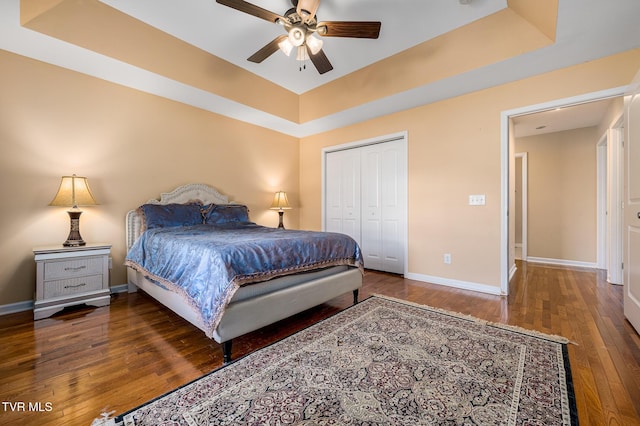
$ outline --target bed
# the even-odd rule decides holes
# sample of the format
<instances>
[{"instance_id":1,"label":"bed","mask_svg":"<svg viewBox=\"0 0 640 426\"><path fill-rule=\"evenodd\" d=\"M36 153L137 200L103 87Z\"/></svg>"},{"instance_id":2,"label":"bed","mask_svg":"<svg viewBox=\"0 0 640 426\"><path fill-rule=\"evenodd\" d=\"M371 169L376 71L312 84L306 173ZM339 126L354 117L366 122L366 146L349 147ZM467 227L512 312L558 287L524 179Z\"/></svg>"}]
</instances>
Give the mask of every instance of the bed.
<instances>
[{"instance_id":1,"label":"bed","mask_svg":"<svg viewBox=\"0 0 640 426\"><path fill-rule=\"evenodd\" d=\"M127 273L129 293L141 289L222 345L225 364L231 361L232 339L268 325L352 291L354 305L358 300L358 291L362 284L363 266L359 247L351 238L341 234L277 229L257 225L249 220L246 206L229 202L228 198L211 186L204 184L188 184L151 200L126 214ZM201 215L198 223L195 207Z\"/></svg>"}]
</instances>

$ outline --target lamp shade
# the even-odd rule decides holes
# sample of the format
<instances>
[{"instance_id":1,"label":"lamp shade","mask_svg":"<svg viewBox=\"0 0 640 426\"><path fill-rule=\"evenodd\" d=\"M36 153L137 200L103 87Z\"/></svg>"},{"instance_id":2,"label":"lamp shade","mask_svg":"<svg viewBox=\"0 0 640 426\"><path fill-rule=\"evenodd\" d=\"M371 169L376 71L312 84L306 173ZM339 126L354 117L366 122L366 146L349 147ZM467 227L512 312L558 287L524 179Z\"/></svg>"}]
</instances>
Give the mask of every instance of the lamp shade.
<instances>
[{"instance_id":1,"label":"lamp shade","mask_svg":"<svg viewBox=\"0 0 640 426\"><path fill-rule=\"evenodd\" d=\"M306 44L309 48L312 54L315 55L321 50L323 45L323 41L322 40L317 38L312 35L309 35L306 40Z\"/></svg>"},{"instance_id":2,"label":"lamp shade","mask_svg":"<svg viewBox=\"0 0 640 426\"><path fill-rule=\"evenodd\" d=\"M283 210L286 209L292 209L289 205L288 199L285 191L279 191L275 193L274 199L270 208L273 209Z\"/></svg>"},{"instance_id":3,"label":"lamp shade","mask_svg":"<svg viewBox=\"0 0 640 426\"><path fill-rule=\"evenodd\" d=\"M86 177L79 177L75 175L69 176L63 176L57 193L49 205L52 206L61 206L77 208L79 206L83 206L96 205L97 203L92 194Z\"/></svg>"},{"instance_id":4,"label":"lamp shade","mask_svg":"<svg viewBox=\"0 0 640 426\"><path fill-rule=\"evenodd\" d=\"M279 49L289 57L294 46L293 45L289 40L288 38L284 38L281 42L278 43Z\"/></svg>"}]
</instances>

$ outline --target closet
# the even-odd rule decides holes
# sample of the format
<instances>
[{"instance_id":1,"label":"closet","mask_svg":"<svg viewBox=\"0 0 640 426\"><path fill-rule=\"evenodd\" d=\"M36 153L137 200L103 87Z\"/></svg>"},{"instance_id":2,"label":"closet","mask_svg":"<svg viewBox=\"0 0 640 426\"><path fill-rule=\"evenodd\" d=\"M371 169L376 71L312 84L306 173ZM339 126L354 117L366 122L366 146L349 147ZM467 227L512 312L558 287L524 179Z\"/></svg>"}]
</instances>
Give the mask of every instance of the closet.
<instances>
[{"instance_id":1,"label":"closet","mask_svg":"<svg viewBox=\"0 0 640 426\"><path fill-rule=\"evenodd\" d=\"M345 233L355 239L361 247L366 268L402 274L405 268L407 197L407 161L406 138L402 136L393 139L359 145L333 148L325 151L324 208L324 225L326 231Z\"/></svg>"}]
</instances>

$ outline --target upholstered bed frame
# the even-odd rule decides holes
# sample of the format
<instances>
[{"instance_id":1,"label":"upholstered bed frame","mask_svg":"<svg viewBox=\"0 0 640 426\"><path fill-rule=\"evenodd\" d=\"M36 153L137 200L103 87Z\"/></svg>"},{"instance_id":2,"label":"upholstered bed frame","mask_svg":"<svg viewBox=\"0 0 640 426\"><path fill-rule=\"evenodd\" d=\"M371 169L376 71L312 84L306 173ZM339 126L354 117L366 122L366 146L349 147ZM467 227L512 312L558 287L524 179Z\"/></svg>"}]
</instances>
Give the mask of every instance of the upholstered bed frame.
<instances>
[{"instance_id":1,"label":"upholstered bed frame","mask_svg":"<svg viewBox=\"0 0 640 426\"><path fill-rule=\"evenodd\" d=\"M353 291L354 303L357 303L358 291L362 284L362 273L356 268L342 266L316 272L304 273L249 285L240 288L232 299L212 337L223 346L224 363L231 361L231 345L232 339L278 321L305 310L348 292ZM127 272L129 292L135 292L139 288L203 331L204 327L197 312L176 293L154 284L138 271L128 268ZM147 204L185 203L197 200L203 203L228 204L228 198L212 187L204 184L190 184L178 188L171 192L162 194L159 200L154 199L147 201ZM142 232L142 220L136 210L130 210L126 216L126 236L127 250L131 247Z\"/></svg>"}]
</instances>

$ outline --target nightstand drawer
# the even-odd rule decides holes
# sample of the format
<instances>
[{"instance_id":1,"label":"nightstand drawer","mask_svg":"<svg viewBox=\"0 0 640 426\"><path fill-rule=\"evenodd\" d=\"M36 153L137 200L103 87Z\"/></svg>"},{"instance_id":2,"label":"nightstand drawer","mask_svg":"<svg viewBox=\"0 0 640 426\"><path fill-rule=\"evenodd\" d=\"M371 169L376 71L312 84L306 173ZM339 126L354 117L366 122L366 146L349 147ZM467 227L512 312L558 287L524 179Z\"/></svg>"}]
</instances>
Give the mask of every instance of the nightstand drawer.
<instances>
[{"instance_id":1,"label":"nightstand drawer","mask_svg":"<svg viewBox=\"0 0 640 426\"><path fill-rule=\"evenodd\" d=\"M45 299L89 292L99 290L102 288L103 280L103 275L93 275L89 276L60 280L50 281L44 282L44 297Z\"/></svg>"},{"instance_id":2,"label":"nightstand drawer","mask_svg":"<svg viewBox=\"0 0 640 426\"><path fill-rule=\"evenodd\" d=\"M44 264L44 280L46 281L69 278L93 275L102 274L103 262L103 257L83 257L58 261L51 261Z\"/></svg>"}]
</instances>

